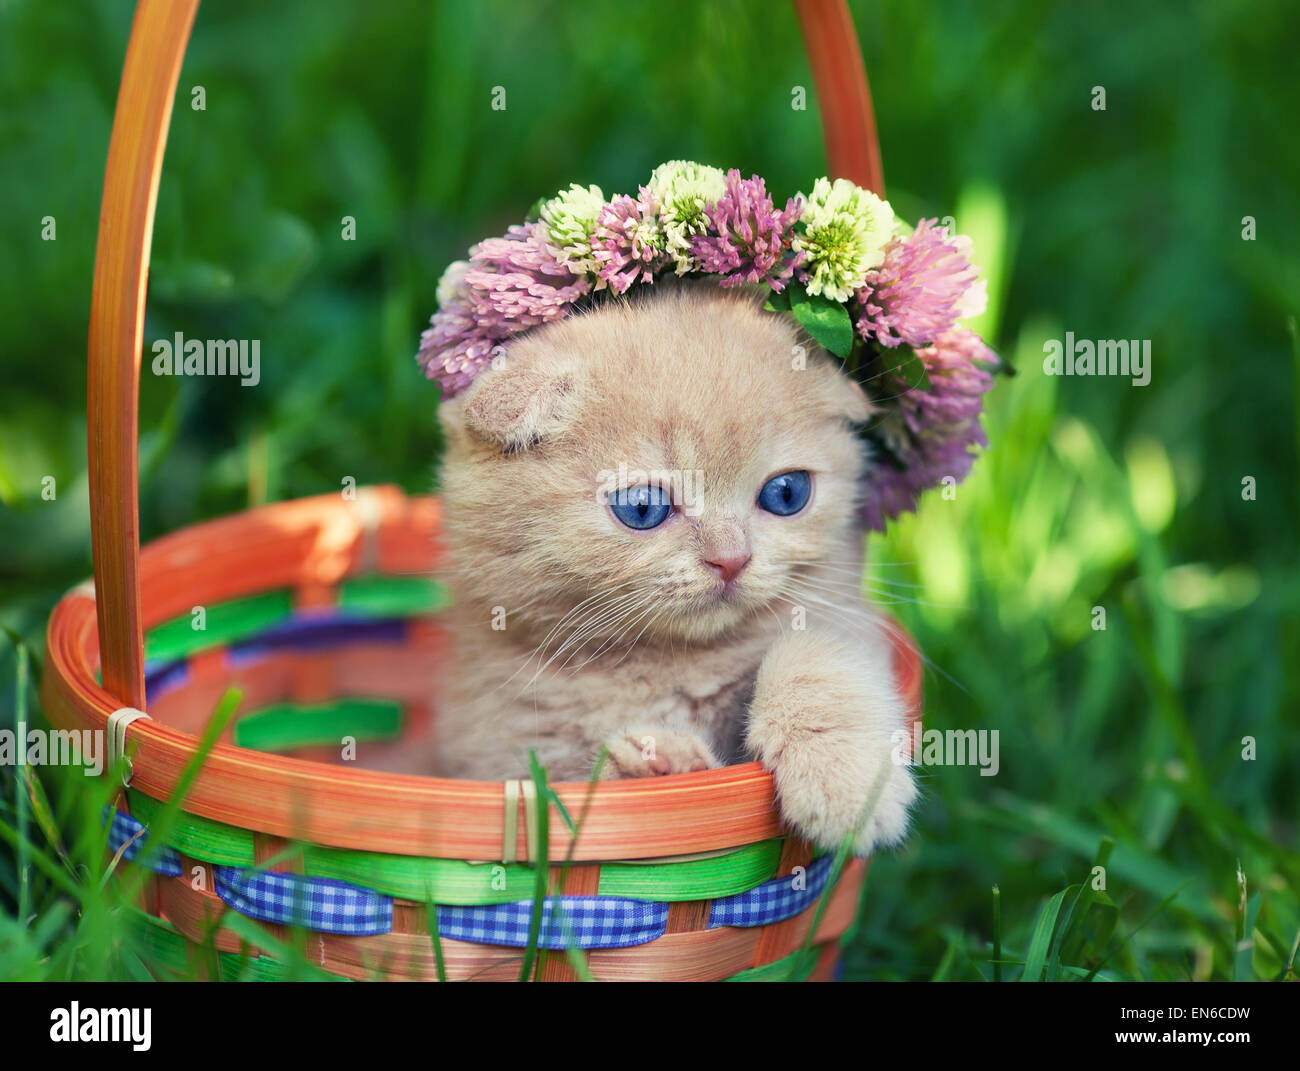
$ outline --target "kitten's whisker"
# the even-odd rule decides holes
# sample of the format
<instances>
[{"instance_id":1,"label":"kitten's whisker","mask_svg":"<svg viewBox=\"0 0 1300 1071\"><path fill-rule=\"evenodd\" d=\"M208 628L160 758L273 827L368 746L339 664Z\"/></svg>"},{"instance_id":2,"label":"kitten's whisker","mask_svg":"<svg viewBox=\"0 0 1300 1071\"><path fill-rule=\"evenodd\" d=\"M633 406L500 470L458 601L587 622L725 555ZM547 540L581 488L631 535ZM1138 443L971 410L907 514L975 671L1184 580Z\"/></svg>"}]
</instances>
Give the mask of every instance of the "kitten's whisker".
<instances>
[{"instance_id":1,"label":"kitten's whisker","mask_svg":"<svg viewBox=\"0 0 1300 1071\"><path fill-rule=\"evenodd\" d=\"M764 608L772 615L777 624L778 635L784 635L785 631L785 624L782 618L777 612L771 602L764 603Z\"/></svg>"},{"instance_id":2,"label":"kitten's whisker","mask_svg":"<svg viewBox=\"0 0 1300 1071\"><path fill-rule=\"evenodd\" d=\"M968 689L931 659L916 645L919 657L925 666L941 676L968 697L970 693ZM883 628L892 637L901 637L915 644L914 639L903 628L901 624L891 619L885 619L882 623Z\"/></svg>"},{"instance_id":3,"label":"kitten's whisker","mask_svg":"<svg viewBox=\"0 0 1300 1071\"><path fill-rule=\"evenodd\" d=\"M613 645L621 634L622 623L639 612L650 600L654 593L651 591L643 593L631 603L619 607L615 613L608 615L606 620L600 623L600 630L609 633L595 650L581 663L575 667L574 672L595 660ZM588 636L584 636L570 657L559 669L563 670L596 630L589 630Z\"/></svg>"},{"instance_id":4,"label":"kitten's whisker","mask_svg":"<svg viewBox=\"0 0 1300 1071\"><path fill-rule=\"evenodd\" d=\"M564 614L554 625L523 661L520 666L503 684L512 681L532 663L534 659L543 660L548 647L571 619L579 619L584 613L593 614L618 598L620 591L636 581L626 581L611 588L599 590L581 601ZM541 665L531 680L524 685L524 690L535 682L546 665Z\"/></svg>"},{"instance_id":5,"label":"kitten's whisker","mask_svg":"<svg viewBox=\"0 0 1300 1071\"><path fill-rule=\"evenodd\" d=\"M831 622L852 632L859 632L870 625L874 616L864 604L861 611L855 612L838 604L830 602L812 593L791 588L782 588L782 597L798 605L816 607L822 616Z\"/></svg>"},{"instance_id":6,"label":"kitten's whisker","mask_svg":"<svg viewBox=\"0 0 1300 1071\"><path fill-rule=\"evenodd\" d=\"M611 621L618 621L627 611L626 606L616 599L593 609L589 617L573 627L544 662L540 662L533 678L533 682L550 668L558 659L566 656L566 652L575 653L588 638ZM567 665L567 660L560 668Z\"/></svg>"},{"instance_id":7,"label":"kitten's whisker","mask_svg":"<svg viewBox=\"0 0 1300 1071\"><path fill-rule=\"evenodd\" d=\"M655 593L651 590L630 604L622 608L607 621L603 622L599 626L601 630L612 632L620 626L623 621L638 614L642 608L648 604ZM595 660L606 650L610 648L622 631L615 635L607 637L599 647L581 663L575 667L575 671ZM592 629L575 645L573 653L560 667L560 671L566 668L588 640L592 638L596 630Z\"/></svg>"},{"instance_id":8,"label":"kitten's whisker","mask_svg":"<svg viewBox=\"0 0 1300 1071\"><path fill-rule=\"evenodd\" d=\"M585 613L594 612L596 608L616 599L623 590L637 581L628 580L609 588L602 588L579 602L557 620L539 646L542 650L571 620L577 620Z\"/></svg>"},{"instance_id":9,"label":"kitten's whisker","mask_svg":"<svg viewBox=\"0 0 1300 1071\"><path fill-rule=\"evenodd\" d=\"M828 599L825 593L798 586L794 581L782 586L782 597L795 603L816 606L826 619L854 633L859 633L886 618L874 610L874 604L858 598L850 605Z\"/></svg>"},{"instance_id":10,"label":"kitten's whisker","mask_svg":"<svg viewBox=\"0 0 1300 1071\"><path fill-rule=\"evenodd\" d=\"M848 595L861 599L868 591L878 597L871 601L887 605L912 604L919 601L894 592L877 590L864 582L855 584L830 578L815 578L804 575L798 575L797 580L812 589L833 595Z\"/></svg>"},{"instance_id":11,"label":"kitten's whisker","mask_svg":"<svg viewBox=\"0 0 1300 1071\"><path fill-rule=\"evenodd\" d=\"M629 644L623 655L614 666L620 665L629 656L639 640L646 630L662 616L662 609L655 612Z\"/></svg>"},{"instance_id":12,"label":"kitten's whisker","mask_svg":"<svg viewBox=\"0 0 1300 1071\"><path fill-rule=\"evenodd\" d=\"M576 626L548 661L548 666L567 650L572 649L573 653L559 669L563 670L586 642L603 631L607 631L618 626L624 618L634 613L655 594L652 590L632 593L630 602L624 601L630 597L621 594L616 598L607 602L586 621Z\"/></svg>"},{"instance_id":13,"label":"kitten's whisker","mask_svg":"<svg viewBox=\"0 0 1300 1071\"><path fill-rule=\"evenodd\" d=\"M540 595L512 609L502 608L507 622L510 617L530 608L542 600ZM484 618L475 619L474 623L478 625L490 625L494 623L496 617L495 612Z\"/></svg>"},{"instance_id":14,"label":"kitten's whisker","mask_svg":"<svg viewBox=\"0 0 1300 1071\"><path fill-rule=\"evenodd\" d=\"M938 603L907 596L897 592L877 588L863 581L857 588L858 594L868 590L876 597L873 601L886 605L915 605L946 609L966 609L959 604ZM843 593L851 590L846 584L833 578L818 578L800 574L798 580L828 593Z\"/></svg>"},{"instance_id":15,"label":"kitten's whisker","mask_svg":"<svg viewBox=\"0 0 1300 1071\"><path fill-rule=\"evenodd\" d=\"M856 633L871 622L871 613L865 611L856 613L807 591L787 588L780 596L806 611L813 607L816 612L814 616L829 621L834 624L845 626Z\"/></svg>"},{"instance_id":16,"label":"kitten's whisker","mask_svg":"<svg viewBox=\"0 0 1300 1071\"><path fill-rule=\"evenodd\" d=\"M591 662L619 646L623 637L631 628L635 627L636 621L632 620L616 634L611 636L605 640L601 647L592 653L587 660L575 667L574 672L584 667ZM615 664L617 667L631 652L631 644Z\"/></svg>"},{"instance_id":17,"label":"kitten's whisker","mask_svg":"<svg viewBox=\"0 0 1300 1071\"><path fill-rule=\"evenodd\" d=\"M900 637L914 644L914 640L900 622L888 615L872 615L874 625L891 638ZM930 669L941 676L965 694L969 694L968 690L958 681L927 656L918 647L917 651L922 662Z\"/></svg>"},{"instance_id":18,"label":"kitten's whisker","mask_svg":"<svg viewBox=\"0 0 1300 1071\"><path fill-rule=\"evenodd\" d=\"M872 575L870 564L860 568L844 567L819 563L814 564L802 563L795 563L797 567L801 567L823 571L832 575L871 580L876 583L892 587L896 587L916 589L926 587L924 584L887 579Z\"/></svg>"},{"instance_id":19,"label":"kitten's whisker","mask_svg":"<svg viewBox=\"0 0 1300 1071\"><path fill-rule=\"evenodd\" d=\"M636 581L626 581L611 588L603 588L599 589L579 602L557 620L538 647L542 649L565 625L571 618L575 618L590 608L592 603L602 603L609 598L615 596L623 589Z\"/></svg>"},{"instance_id":20,"label":"kitten's whisker","mask_svg":"<svg viewBox=\"0 0 1300 1071\"><path fill-rule=\"evenodd\" d=\"M896 568L919 565L919 562L878 562L864 558L862 560L822 558L807 560L797 560L790 563L792 565L818 566L833 565L860 568L866 567L889 568Z\"/></svg>"}]
</instances>

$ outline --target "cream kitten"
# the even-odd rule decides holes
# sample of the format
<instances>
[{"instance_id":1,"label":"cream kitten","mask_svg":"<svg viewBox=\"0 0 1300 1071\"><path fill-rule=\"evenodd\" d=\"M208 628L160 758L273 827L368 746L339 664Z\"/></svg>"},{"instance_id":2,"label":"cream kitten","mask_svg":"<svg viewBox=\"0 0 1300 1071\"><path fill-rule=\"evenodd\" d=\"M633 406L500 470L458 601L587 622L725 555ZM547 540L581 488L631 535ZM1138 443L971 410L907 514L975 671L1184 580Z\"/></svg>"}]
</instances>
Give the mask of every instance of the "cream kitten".
<instances>
[{"instance_id":1,"label":"cream kitten","mask_svg":"<svg viewBox=\"0 0 1300 1071\"><path fill-rule=\"evenodd\" d=\"M511 344L501 361L440 409L447 442L441 485L454 605L448 621L453 648L438 714L439 773L488 780L527 775L527 750L534 747L553 780L586 779L602 744L609 749L603 776L633 777L694 771L755 757L773 772L783 816L795 831L829 848L855 828L857 852L902 840L916 790L910 769L890 759L905 713L891 676L891 646L878 616L858 595L862 538L853 529L855 496L864 460L854 427L871 413L865 394L786 317L761 309L762 296L700 284L657 283L651 291L538 329ZM872 789L880 793L869 819L862 822Z\"/></svg>"}]
</instances>

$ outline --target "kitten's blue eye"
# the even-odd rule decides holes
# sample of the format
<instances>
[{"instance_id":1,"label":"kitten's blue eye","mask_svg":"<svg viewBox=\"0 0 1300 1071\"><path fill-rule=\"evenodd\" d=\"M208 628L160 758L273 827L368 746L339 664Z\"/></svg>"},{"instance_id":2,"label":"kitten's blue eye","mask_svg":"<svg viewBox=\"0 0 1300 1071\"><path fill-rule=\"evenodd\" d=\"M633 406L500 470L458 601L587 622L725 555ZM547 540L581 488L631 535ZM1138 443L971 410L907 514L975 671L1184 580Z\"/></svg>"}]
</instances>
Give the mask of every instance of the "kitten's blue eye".
<instances>
[{"instance_id":1,"label":"kitten's blue eye","mask_svg":"<svg viewBox=\"0 0 1300 1071\"><path fill-rule=\"evenodd\" d=\"M775 476L764 485L758 496L758 505L766 511L779 516L790 516L802 510L809 500L812 488L812 477L808 471L798 470Z\"/></svg>"},{"instance_id":2,"label":"kitten's blue eye","mask_svg":"<svg viewBox=\"0 0 1300 1071\"><path fill-rule=\"evenodd\" d=\"M641 485L635 487L622 489L611 495L608 500L609 507L617 519L626 526L635 530L650 530L663 523L672 511L671 493L655 485Z\"/></svg>"}]
</instances>

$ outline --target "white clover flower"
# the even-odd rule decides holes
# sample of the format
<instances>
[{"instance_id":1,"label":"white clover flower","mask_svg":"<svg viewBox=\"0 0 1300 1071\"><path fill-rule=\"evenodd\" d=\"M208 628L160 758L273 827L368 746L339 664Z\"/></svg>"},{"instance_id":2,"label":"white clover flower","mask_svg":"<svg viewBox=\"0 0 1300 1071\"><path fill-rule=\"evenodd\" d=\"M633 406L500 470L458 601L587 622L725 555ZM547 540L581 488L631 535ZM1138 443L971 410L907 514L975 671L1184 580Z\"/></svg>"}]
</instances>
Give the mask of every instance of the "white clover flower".
<instances>
[{"instance_id":1,"label":"white clover flower","mask_svg":"<svg viewBox=\"0 0 1300 1071\"><path fill-rule=\"evenodd\" d=\"M963 320L983 315L988 306L987 285L987 279L980 278L966 290L955 306L954 311L958 319Z\"/></svg>"},{"instance_id":2,"label":"white clover flower","mask_svg":"<svg viewBox=\"0 0 1300 1071\"><path fill-rule=\"evenodd\" d=\"M598 267L592 258L591 233L605 204L604 194L598 186L593 185L586 187L572 183L567 190L562 190L544 204L540 211L539 221L545 241L555 248L560 260L576 272L593 272Z\"/></svg>"},{"instance_id":3,"label":"white clover flower","mask_svg":"<svg viewBox=\"0 0 1300 1071\"><path fill-rule=\"evenodd\" d=\"M440 278L436 288L436 297L439 309L444 309L466 296L468 292L465 282L465 275L470 269L469 261L459 260L449 264Z\"/></svg>"},{"instance_id":4,"label":"white clover flower","mask_svg":"<svg viewBox=\"0 0 1300 1071\"><path fill-rule=\"evenodd\" d=\"M695 260L690 251L691 238L705 232L710 224L706 208L724 197L726 190L726 177L721 169L693 162L677 160L664 163L654 170L647 185L659 202L659 217L667 243L667 248L675 263L678 276L696 268Z\"/></svg>"},{"instance_id":5,"label":"white clover flower","mask_svg":"<svg viewBox=\"0 0 1300 1071\"><path fill-rule=\"evenodd\" d=\"M895 218L890 204L846 179L829 180L821 177L807 197L801 219L801 231L793 240L794 248L806 254L802 267L808 276L805 286L810 295L821 294L834 301L845 301L864 284L867 271L880 266L884 259L884 250L894 231Z\"/></svg>"}]
</instances>

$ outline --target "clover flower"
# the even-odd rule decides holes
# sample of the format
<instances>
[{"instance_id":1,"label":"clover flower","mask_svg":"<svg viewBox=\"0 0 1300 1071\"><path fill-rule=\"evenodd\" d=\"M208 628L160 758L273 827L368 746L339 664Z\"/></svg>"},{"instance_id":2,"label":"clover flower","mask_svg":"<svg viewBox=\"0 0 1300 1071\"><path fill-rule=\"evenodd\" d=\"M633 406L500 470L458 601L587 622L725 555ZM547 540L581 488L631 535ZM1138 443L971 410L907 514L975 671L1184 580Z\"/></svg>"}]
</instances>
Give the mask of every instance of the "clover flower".
<instances>
[{"instance_id":1,"label":"clover flower","mask_svg":"<svg viewBox=\"0 0 1300 1071\"><path fill-rule=\"evenodd\" d=\"M673 260L678 276L694 270L696 266L691 250L691 239L706 232L710 226L708 208L724 196L726 185L724 173L718 168L687 161L676 160L662 164L653 171L647 186L659 203L659 218L666 240L666 248Z\"/></svg>"},{"instance_id":2,"label":"clover flower","mask_svg":"<svg viewBox=\"0 0 1300 1071\"><path fill-rule=\"evenodd\" d=\"M987 300L983 282L976 285L977 271L970 262L971 242L964 235L952 238L932 220L922 220L910 236L897 235L886 247L882 264L867 273L865 286L856 294L861 311L856 325L863 338L875 338L882 346L897 347L901 343L915 348L927 346L954 326L958 319L980 313Z\"/></svg>"},{"instance_id":3,"label":"clover flower","mask_svg":"<svg viewBox=\"0 0 1300 1071\"><path fill-rule=\"evenodd\" d=\"M806 197L801 221L802 227L793 238L794 248L805 256L798 276L810 295L823 295L833 301L843 302L864 285L868 271L880 265L894 226L894 215L889 203L845 179L830 180L822 178L816 181L811 194Z\"/></svg>"},{"instance_id":4,"label":"clover flower","mask_svg":"<svg viewBox=\"0 0 1300 1071\"><path fill-rule=\"evenodd\" d=\"M691 252L702 271L720 276L719 285L725 288L743 284L764 282L777 292L784 290L802 256L790 248L792 226L799 217L803 204L796 198L788 199L784 210L776 210L760 176L742 180L739 171L732 169L726 175L726 192L709 210L711 229L709 233L695 236L691 242Z\"/></svg>"},{"instance_id":5,"label":"clover flower","mask_svg":"<svg viewBox=\"0 0 1300 1071\"><path fill-rule=\"evenodd\" d=\"M431 325L422 335L418 359L428 378L439 380L447 397L465 388L491 360L503 340L537 325L567 316L573 304L591 290L591 280L560 261L536 223L511 226L504 237L489 239L471 248L467 265L444 273L441 294L449 300L431 317Z\"/></svg>"},{"instance_id":6,"label":"clover flower","mask_svg":"<svg viewBox=\"0 0 1300 1071\"><path fill-rule=\"evenodd\" d=\"M450 263L440 278L436 288L436 300L440 309L446 308L454 303L468 299L468 290L465 280L465 274L471 268L468 261L461 260Z\"/></svg>"},{"instance_id":7,"label":"clover flower","mask_svg":"<svg viewBox=\"0 0 1300 1071\"><path fill-rule=\"evenodd\" d=\"M931 390L910 389L894 375L883 378L874 390L882 414L869 432L887 456L877 458L868 475L859 517L864 527L884 531L887 519L915 508L922 491L941 485L947 476L960 483L970 471L977 449L989 445L980 421L984 395L994 383L989 366L997 367L998 358L976 333L958 327L943 334L931 346L915 351L927 370Z\"/></svg>"},{"instance_id":8,"label":"clover flower","mask_svg":"<svg viewBox=\"0 0 1300 1071\"><path fill-rule=\"evenodd\" d=\"M666 238L660 224L660 206L657 198L647 186L642 186L636 199L626 195L616 196L602 208L591 236L592 257L600 280L621 295L636 282L652 282L655 271L667 265Z\"/></svg>"},{"instance_id":9,"label":"clover flower","mask_svg":"<svg viewBox=\"0 0 1300 1071\"><path fill-rule=\"evenodd\" d=\"M605 197L599 187L593 185L586 187L572 183L567 190L563 190L543 204L539 216L543 240L556 249L561 260L577 272L595 271L597 266L591 256L591 233L605 204Z\"/></svg>"}]
</instances>

